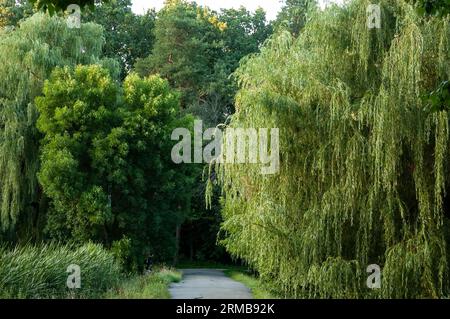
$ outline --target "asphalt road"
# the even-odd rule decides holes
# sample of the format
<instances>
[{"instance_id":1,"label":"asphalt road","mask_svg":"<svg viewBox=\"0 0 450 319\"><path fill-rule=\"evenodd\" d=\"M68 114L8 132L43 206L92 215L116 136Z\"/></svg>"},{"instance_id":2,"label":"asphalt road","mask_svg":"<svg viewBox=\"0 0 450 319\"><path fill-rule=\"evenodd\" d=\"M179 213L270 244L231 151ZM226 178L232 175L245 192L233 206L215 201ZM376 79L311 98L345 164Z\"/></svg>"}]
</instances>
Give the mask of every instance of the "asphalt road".
<instances>
[{"instance_id":1,"label":"asphalt road","mask_svg":"<svg viewBox=\"0 0 450 319\"><path fill-rule=\"evenodd\" d=\"M222 270L214 269L182 269L183 277L182 281L178 283L174 283L169 287L169 291L173 299L253 299L250 290L244 285L225 276Z\"/></svg>"}]
</instances>

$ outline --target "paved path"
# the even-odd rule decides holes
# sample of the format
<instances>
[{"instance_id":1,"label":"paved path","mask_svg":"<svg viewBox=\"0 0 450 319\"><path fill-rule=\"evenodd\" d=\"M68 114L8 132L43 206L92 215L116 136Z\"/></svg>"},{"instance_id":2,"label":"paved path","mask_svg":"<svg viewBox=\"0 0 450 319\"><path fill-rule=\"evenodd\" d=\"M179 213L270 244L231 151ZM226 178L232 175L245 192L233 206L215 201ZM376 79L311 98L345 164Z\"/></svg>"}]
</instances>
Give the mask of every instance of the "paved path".
<instances>
[{"instance_id":1,"label":"paved path","mask_svg":"<svg viewBox=\"0 0 450 319\"><path fill-rule=\"evenodd\" d=\"M252 297L250 290L244 285L225 276L222 270L212 269L182 269L183 277L182 282L171 284L169 291L173 299L251 299Z\"/></svg>"}]
</instances>

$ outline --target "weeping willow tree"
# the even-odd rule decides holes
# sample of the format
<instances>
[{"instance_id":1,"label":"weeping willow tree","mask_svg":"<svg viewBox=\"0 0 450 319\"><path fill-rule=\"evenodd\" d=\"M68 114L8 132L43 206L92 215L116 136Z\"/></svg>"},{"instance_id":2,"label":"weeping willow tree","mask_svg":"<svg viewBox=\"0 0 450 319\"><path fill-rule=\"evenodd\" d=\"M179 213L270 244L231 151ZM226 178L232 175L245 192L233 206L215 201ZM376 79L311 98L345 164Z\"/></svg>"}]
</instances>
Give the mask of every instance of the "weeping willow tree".
<instances>
[{"instance_id":1,"label":"weeping willow tree","mask_svg":"<svg viewBox=\"0 0 450 319\"><path fill-rule=\"evenodd\" d=\"M411 5L402 0L380 0L381 14L381 28L368 29L366 10L371 0L354 0L343 7L333 6L313 16L297 39L284 32L270 40L260 54L247 59L237 72L241 88L236 98L236 112L228 127L280 128L280 172L275 175L261 175L261 166L252 164L221 164L216 166L223 191L223 243L232 254L245 260L287 296L323 298L392 298L440 297L448 293L448 273L446 232L450 206L445 207L450 175L449 132L449 108L431 109L425 96L450 77L450 18L421 18ZM367 266L378 263L382 270L381 289L373 290L366 288Z\"/></svg>"},{"instance_id":2,"label":"weeping willow tree","mask_svg":"<svg viewBox=\"0 0 450 319\"><path fill-rule=\"evenodd\" d=\"M17 238L19 229L15 228L20 220L21 232L29 236L36 228L43 208L36 174L39 167L38 156L39 135L35 126L37 113L34 101L35 97L41 94L44 82L54 67L61 65L87 64L97 62L104 42L101 27L94 24L83 24L80 29L69 29L64 18L56 17L51 18L47 15L37 14L23 22L13 31L0 31L0 176L0 230L10 238Z\"/></svg>"}]
</instances>

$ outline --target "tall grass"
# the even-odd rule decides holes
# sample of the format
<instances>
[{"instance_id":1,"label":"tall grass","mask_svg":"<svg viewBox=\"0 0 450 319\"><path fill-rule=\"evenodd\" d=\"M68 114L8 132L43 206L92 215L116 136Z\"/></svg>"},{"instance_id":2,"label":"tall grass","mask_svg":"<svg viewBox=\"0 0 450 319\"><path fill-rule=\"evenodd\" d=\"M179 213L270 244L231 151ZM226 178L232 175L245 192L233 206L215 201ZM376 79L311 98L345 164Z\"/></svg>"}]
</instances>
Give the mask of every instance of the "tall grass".
<instances>
[{"instance_id":1,"label":"tall grass","mask_svg":"<svg viewBox=\"0 0 450 319\"><path fill-rule=\"evenodd\" d=\"M154 271L150 274L133 276L123 280L119 287L109 290L104 297L106 299L169 299L170 295L168 288L171 283L178 282L182 280L182 274L174 269L165 267L155 267Z\"/></svg>"},{"instance_id":2,"label":"tall grass","mask_svg":"<svg viewBox=\"0 0 450 319\"><path fill-rule=\"evenodd\" d=\"M232 279L242 283L250 289L252 294L255 299L280 299L281 297L267 282L263 282L261 279L253 275L247 271L243 271L242 268L237 267L236 269L230 268L224 270L225 275Z\"/></svg>"},{"instance_id":3,"label":"tall grass","mask_svg":"<svg viewBox=\"0 0 450 319\"><path fill-rule=\"evenodd\" d=\"M78 247L68 245L46 244L37 246L27 245L10 249L4 246L0 247L0 298L92 298L99 297L105 291L119 283L121 274L119 266L112 255L99 245L89 244ZM69 289L66 284L68 276L67 267L73 264L80 266L81 274L81 289Z\"/></svg>"}]
</instances>

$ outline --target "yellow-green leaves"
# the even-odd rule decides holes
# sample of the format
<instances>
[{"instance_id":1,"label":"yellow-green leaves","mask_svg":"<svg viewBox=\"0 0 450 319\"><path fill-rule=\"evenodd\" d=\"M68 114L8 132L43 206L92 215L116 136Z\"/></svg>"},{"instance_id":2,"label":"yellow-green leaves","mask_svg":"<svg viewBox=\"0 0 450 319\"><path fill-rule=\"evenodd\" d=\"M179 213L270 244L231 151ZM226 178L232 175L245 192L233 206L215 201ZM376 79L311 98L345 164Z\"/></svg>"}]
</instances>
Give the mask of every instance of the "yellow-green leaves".
<instances>
[{"instance_id":1,"label":"yellow-green leaves","mask_svg":"<svg viewBox=\"0 0 450 319\"><path fill-rule=\"evenodd\" d=\"M287 296L335 298L374 297L441 297L448 293L448 266L445 248L450 238L444 238L445 206L448 201L450 160L448 123L450 118L446 108L440 107L433 112L427 111L422 96L434 91L429 97L443 91L442 80L450 78L449 46L448 18L423 19L407 1L379 1L382 21L380 29L368 29L366 9L370 1L355 0L342 7L335 6L313 14L296 40L289 33L281 33L267 42L261 53L245 61L237 72L240 88L237 97L236 113L230 123L230 127L280 127L281 174L265 178L247 165L221 165L219 179L223 187L224 217L223 230L228 236L223 242L231 253L244 259ZM381 290L371 290L366 285L366 267L377 263L381 269ZM432 97L431 103L442 105L442 101Z\"/></svg>"}]
</instances>

